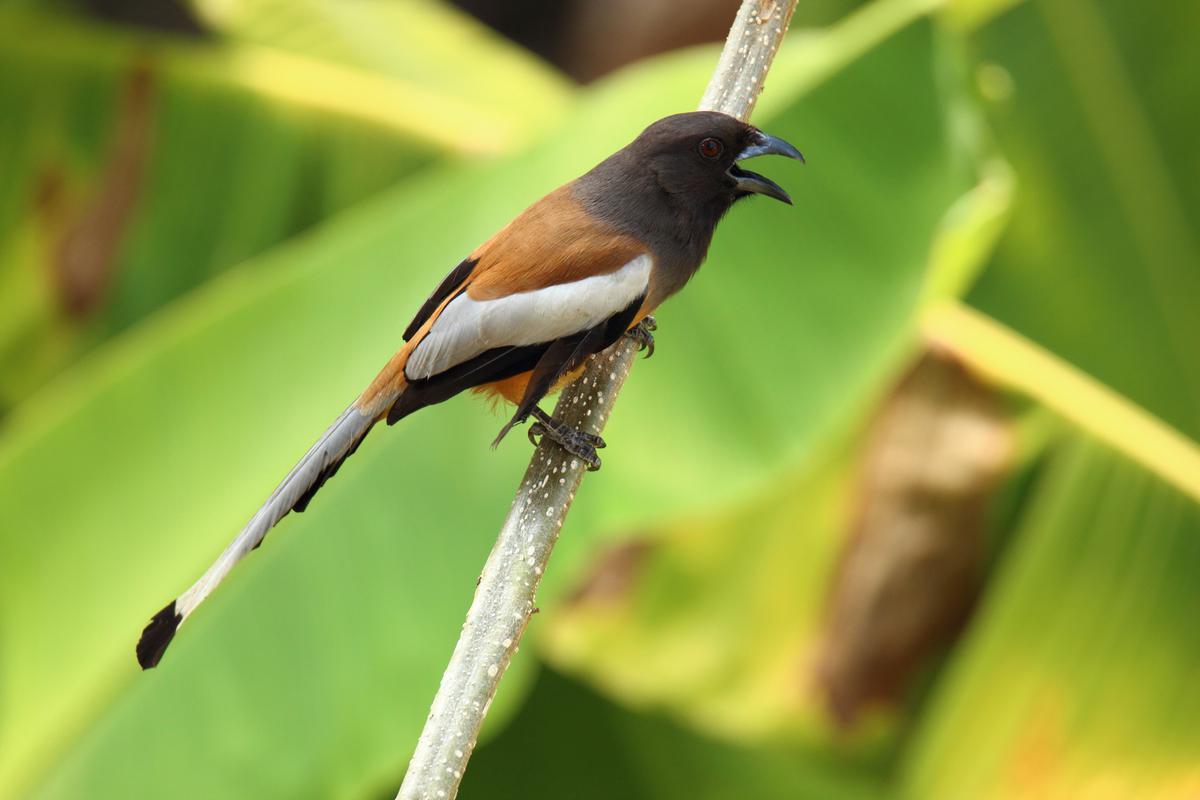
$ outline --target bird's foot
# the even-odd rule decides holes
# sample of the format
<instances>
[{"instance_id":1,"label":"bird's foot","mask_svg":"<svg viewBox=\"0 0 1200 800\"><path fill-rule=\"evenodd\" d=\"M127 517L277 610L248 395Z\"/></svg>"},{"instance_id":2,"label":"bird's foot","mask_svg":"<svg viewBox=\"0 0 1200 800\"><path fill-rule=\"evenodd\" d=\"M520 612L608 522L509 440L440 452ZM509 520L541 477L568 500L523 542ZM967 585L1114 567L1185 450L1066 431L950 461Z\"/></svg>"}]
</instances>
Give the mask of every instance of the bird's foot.
<instances>
[{"instance_id":1,"label":"bird's foot","mask_svg":"<svg viewBox=\"0 0 1200 800\"><path fill-rule=\"evenodd\" d=\"M531 413L537 421L528 428L528 438L535 446L539 444L539 437L544 436L549 438L569 453L579 458L588 464L588 471L597 471L602 464L596 450L606 447L604 440L599 436L580 431L554 419L536 406Z\"/></svg>"},{"instance_id":2,"label":"bird's foot","mask_svg":"<svg viewBox=\"0 0 1200 800\"><path fill-rule=\"evenodd\" d=\"M639 351L646 350L646 359L653 355L655 347L655 341L652 332L657 329L656 320L651 316L646 316L635 326L629 329L625 334L637 343Z\"/></svg>"}]
</instances>

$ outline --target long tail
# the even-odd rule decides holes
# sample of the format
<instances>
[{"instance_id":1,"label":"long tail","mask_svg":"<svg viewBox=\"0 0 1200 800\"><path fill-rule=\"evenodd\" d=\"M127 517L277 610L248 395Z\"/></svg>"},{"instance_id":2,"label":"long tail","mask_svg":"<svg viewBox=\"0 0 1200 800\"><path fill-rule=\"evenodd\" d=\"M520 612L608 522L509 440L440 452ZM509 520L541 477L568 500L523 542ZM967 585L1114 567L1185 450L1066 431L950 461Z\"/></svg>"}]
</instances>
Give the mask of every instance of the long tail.
<instances>
[{"instance_id":1,"label":"long tail","mask_svg":"<svg viewBox=\"0 0 1200 800\"><path fill-rule=\"evenodd\" d=\"M352 455L366 435L403 391L403 381L390 381L386 389L378 378L372 388L342 413L298 463L220 556L195 584L156 614L143 631L135 653L142 668L147 670L157 665L180 625L246 555L259 546L269 530L290 511L302 512L318 489L335 473L345 459Z\"/></svg>"}]
</instances>

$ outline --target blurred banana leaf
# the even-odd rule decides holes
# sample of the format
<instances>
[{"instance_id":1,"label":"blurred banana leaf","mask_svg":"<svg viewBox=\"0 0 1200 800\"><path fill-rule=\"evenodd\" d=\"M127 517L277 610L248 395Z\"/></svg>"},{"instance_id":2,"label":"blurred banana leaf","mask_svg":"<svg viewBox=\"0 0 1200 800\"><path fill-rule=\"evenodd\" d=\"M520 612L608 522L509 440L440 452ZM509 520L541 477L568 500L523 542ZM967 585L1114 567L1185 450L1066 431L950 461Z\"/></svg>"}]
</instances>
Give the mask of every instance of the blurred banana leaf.
<instances>
[{"instance_id":1,"label":"blurred banana leaf","mask_svg":"<svg viewBox=\"0 0 1200 800\"><path fill-rule=\"evenodd\" d=\"M787 471L765 492L714 514L691 514L637 532L598 558L566 601L549 614L539 643L552 664L589 680L607 694L635 707L669 711L679 720L729 738L819 743L828 731L824 703L807 677L813 670L827 578L834 570L847 513L851 465L844 456L817 460L811 468Z\"/></svg>"},{"instance_id":2,"label":"blurred banana leaf","mask_svg":"<svg viewBox=\"0 0 1200 800\"><path fill-rule=\"evenodd\" d=\"M1200 786L1199 742L1193 720L1200 701L1194 678L1200 659L1200 637L1191 611L1200 556L1200 447L1152 417L971 311L932 317L927 329L943 340L953 340L973 365L1038 399L1062 418L1040 474L1034 481L974 623L933 692L899 776L905 795L917 798L1064 796L1190 798Z\"/></svg>"},{"instance_id":3,"label":"blurred banana leaf","mask_svg":"<svg viewBox=\"0 0 1200 800\"><path fill-rule=\"evenodd\" d=\"M1147 15L1120 1L1037 0L995 17L969 35L991 124L1021 183L1012 223L969 301L1081 367L1098 381L1055 381L1035 356L987 360L1008 379L1087 433L1062 436L1032 490L976 621L937 687L900 776L905 795L916 798L1063 796L1189 798L1200 792L1200 742L1196 735L1200 641L1195 622L1196 575L1200 573L1200 349L1200 246L1195 233L1200 216L1199 169L1193 146L1200 120L1192 101L1200 85L1189 45L1200 33L1200 7L1179 3ZM1134 401L1139 410L1108 396L1104 383Z\"/></svg>"},{"instance_id":4,"label":"blurred banana leaf","mask_svg":"<svg viewBox=\"0 0 1200 800\"><path fill-rule=\"evenodd\" d=\"M356 26L337 29L347 50L386 35L398 54L388 71L369 72L319 57L244 43L188 40L103 27L69 15L14 8L0 9L0 100L7 111L0 128L0 411L18 402L79 354L211 277L448 154L506 152L564 109L569 96L561 78L467 20L424 4L405 3L403 36L395 29L392 3L357 4ZM274 26L288 30L342 16L337 7L282 4L270 11ZM462 89L478 74L509 87L483 96ZM403 45L425 41L444 42L440 49ZM454 47L469 48L470 58L454 54Z\"/></svg>"},{"instance_id":5,"label":"blurred banana leaf","mask_svg":"<svg viewBox=\"0 0 1200 800\"><path fill-rule=\"evenodd\" d=\"M191 0L191 7L213 28L235 39L319 61L329 68L340 66L359 77L380 76L399 81L424 97L412 99L407 108L424 110L429 135L451 137L470 152L504 152L528 140L544 125L555 122L568 95L568 84L562 77L451 5L430 0L396 0L345 3L338 0L319 0L297 3L286 0L244 0L235 4L218 0Z\"/></svg>"},{"instance_id":6,"label":"blurred banana leaf","mask_svg":"<svg viewBox=\"0 0 1200 800\"><path fill-rule=\"evenodd\" d=\"M987 267L970 300L1057 350L1046 352L974 312L926 307L921 314L929 344L966 360L977 373L1037 404L1033 436L1022 437L1026 466L1001 493L1009 507L991 516L990 540L999 544L980 610L943 671L932 658L895 707L870 717L852 733L868 753L883 746L896 765L894 780L903 795L918 798L1007 797L1192 797L1200 787L1193 720L1200 695L1193 686L1200 655L1192 610L1200 561L1200 449L1193 439L1197 405L1187 385L1194 380L1200 288L1186 220L1199 213L1185 174L1167 176L1163 165L1195 162L1169 149L1196 118L1183 112L1197 79L1159 49L1197 26L1191 8L1133 24L1123 4L1045 1L1007 10L1005 3L956 3L943 18L951 51L963 53L1017 181L1015 212L992 255L999 214L946 234L933 252L982 252ZM643 531L633 527L579 586L573 603L558 610L541 642L550 660L627 703L671 712L672 717L740 743L797 734L809 749L838 746L816 673L830 583L856 507L851 495L863 441L833 427L806 465L721 514L686 514ZM1094 83L1116 84L1121 108L1101 107L1104 89ZM891 597L889 602L910 609L912 598ZM927 459L935 442L917 437ZM955 284L934 274L931 285ZM1061 72L1045 67L1067 59Z\"/></svg>"},{"instance_id":7,"label":"blurred banana leaf","mask_svg":"<svg viewBox=\"0 0 1200 800\"><path fill-rule=\"evenodd\" d=\"M179 796L353 796L395 774L419 729L481 564L528 452L515 436L495 455L485 446L501 423L464 399L371 439L308 513L289 521L187 626L159 671L138 675L131 648L145 617L196 575L321 429L388 358L409 315L444 271L531 200L628 141L649 120L695 105L716 57L705 49L636 69L590 91L575 114L534 150L503 164L432 169L243 269L225 275L106 346L17 411L0 454L0 509L7 522L0 555L13 577L0 588L4 718L0 788L42 797L135 793L150 785ZM907 346L893 337L920 302L927 251L944 215L977 179L966 148L947 125L923 3L889 2L824 34L801 37L782 54L758 123L819 155L808 168L774 163L769 171L793 191L797 208L747 202L724 223L706 270L661 317L660 353L632 379L610 433L605 469L582 494L543 595L548 604L587 554L594 535L676 515L704 494L716 506L763 483L818 439L823 428L862 407ZM520 675L510 675L493 711L495 725L521 693ZM884 132L872 121L890 108L897 121ZM903 101L886 90L897 79L908 88Z\"/></svg>"},{"instance_id":8,"label":"blurred banana leaf","mask_svg":"<svg viewBox=\"0 0 1200 800\"><path fill-rule=\"evenodd\" d=\"M1195 497L1182 496L1117 454L1086 441L1072 441L1062 450L1032 496L1013 551L1008 553L978 620L940 685L904 769L905 795L915 798L1002 797L1101 797L1190 798L1200 792L1200 735L1194 722L1200 709L1195 677L1200 658L1200 634L1195 623L1195 577L1200 566L1200 508Z\"/></svg>"},{"instance_id":9,"label":"blurred banana leaf","mask_svg":"<svg viewBox=\"0 0 1200 800\"><path fill-rule=\"evenodd\" d=\"M1200 566L1200 550L1187 546L1200 532L1200 447L1090 379L973 311L944 309L928 312L924 336L990 382L1036 400L1056 418L1024 458L1034 458L1032 488L1018 493L1014 509L990 515L993 526L1018 521L991 573L982 608L946 674L924 689L912 681L893 707L881 709L850 732L864 754L890 750L912 797L951 798L984 795L984 787L1002 787L996 797L1071 796L1094 789L1088 775L1105 774L1095 784L1120 786L1119 797L1137 794L1194 785L1196 744L1190 740L1118 758L1127 739L1173 740L1179 704L1196 698L1190 679L1200 659L1186 600ZM826 628L828 596L842 544L865 498L855 494L862 440L835 434L812 463L720 516L687 516L638 533L608 550L561 608L551 612L539 643L553 664L589 679L609 695L637 707L663 710L706 731L743 743L790 737L820 751L841 740L817 671L824 636L846 634ZM958 410L944 409L948 440L978 452L989 433ZM1063 694L1048 712L1017 683L1007 689L1015 659L1029 683L1060 682ZM1057 662L1025 664L1025 636L1043 637ZM1096 720L1127 731L1124 739L1093 743L1080 728ZM913 511L925 516L951 500L944 485L935 493L915 497ZM916 456L945 458L927 430L911 435ZM1058 749L1025 776L1020 763L1045 743ZM912 578L939 592L934 562L927 557ZM921 597L893 595L882 600L914 614ZM920 743L911 755L902 749L904 727L917 729ZM1162 568L1166 574L1110 579L1125 561L1133 574ZM1055 477L1062 473L1103 475L1102 485ZM1173 644L1134 645L1152 632ZM1054 743L1035 740L1044 725L1053 726ZM1128 698L1136 714L1120 703L1104 704L1107 697ZM903 481L893 454L888 478ZM960 539L973 533L962 525L949 531ZM1078 680L1090 686L1085 696L1075 695ZM888 569L878 552L872 570Z\"/></svg>"},{"instance_id":10,"label":"blurred banana leaf","mask_svg":"<svg viewBox=\"0 0 1200 800\"><path fill-rule=\"evenodd\" d=\"M699 728L742 742L791 741L799 758L822 752L839 742L844 752L879 761L896 746L896 702L910 698L914 677L924 677L931 655L939 653L969 610L986 550L985 508L998 477L1012 468L1015 432L1004 405L955 358L925 355L888 396L866 432L835 429L804 463L778 472L773 485L715 514L687 514L630 536L596 560L569 598L549 615L541 644L551 662L586 678L625 703L662 710Z\"/></svg>"},{"instance_id":11,"label":"blurred banana leaf","mask_svg":"<svg viewBox=\"0 0 1200 800\"><path fill-rule=\"evenodd\" d=\"M617 798L628 800L719 800L734 797L774 798L833 797L855 800L879 797L884 782L881 769L863 769L861 764L834 753L800 755L779 743L765 749L739 746L705 736L658 715L633 712L551 670L543 670L525 706L501 736L477 749L463 784L461 797L497 799L566 797L578 800ZM561 734L563 720L575 720L569 736Z\"/></svg>"},{"instance_id":12,"label":"blurred banana leaf","mask_svg":"<svg viewBox=\"0 0 1200 800\"><path fill-rule=\"evenodd\" d=\"M992 263L970 295L971 303L1072 362L1194 439L1200 437L1200 264L1200 162L1195 153L1200 117L1194 110L1200 79L1189 45L1200 33L1200 4L1168 4L1150 15L1117 0L1038 0L1021 4L965 34L977 67L984 108L1002 151L1021 178L1013 218Z\"/></svg>"}]
</instances>

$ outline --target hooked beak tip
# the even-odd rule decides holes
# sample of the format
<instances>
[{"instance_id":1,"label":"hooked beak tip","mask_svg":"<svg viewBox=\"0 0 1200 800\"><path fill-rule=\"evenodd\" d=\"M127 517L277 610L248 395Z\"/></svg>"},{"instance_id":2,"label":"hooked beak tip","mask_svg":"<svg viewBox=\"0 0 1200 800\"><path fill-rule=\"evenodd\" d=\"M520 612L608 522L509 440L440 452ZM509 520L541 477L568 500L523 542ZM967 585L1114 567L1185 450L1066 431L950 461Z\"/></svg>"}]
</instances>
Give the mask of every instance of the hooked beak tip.
<instances>
[{"instance_id":1,"label":"hooked beak tip","mask_svg":"<svg viewBox=\"0 0 1200 800\"><path fill-rule=\"evenodd\" d=\"M804 156L794 145L778 137L772 136L761 131L756 131L750 144L740 152L735 160L739 161L763 155L782 155L806 163Z\"/></svg>"},{"instance_id":2,"label":"hooked beak tip","mask_svg":"<svg viewBox=\"0 0 1200 800\"><path fill-rule=\"evenodd\" d=\"M739 190L746 193L763 194L790 205L794 205L792 199L779 185L764 176L744 170L736 166L736 162L763 155L782 155L805 163L805 159L798 149L784 140L759 131L755 131L751 143L740 152L735 160L735 164L730 170L730 174L735 180Z\"/></svg>"}]
</instances>

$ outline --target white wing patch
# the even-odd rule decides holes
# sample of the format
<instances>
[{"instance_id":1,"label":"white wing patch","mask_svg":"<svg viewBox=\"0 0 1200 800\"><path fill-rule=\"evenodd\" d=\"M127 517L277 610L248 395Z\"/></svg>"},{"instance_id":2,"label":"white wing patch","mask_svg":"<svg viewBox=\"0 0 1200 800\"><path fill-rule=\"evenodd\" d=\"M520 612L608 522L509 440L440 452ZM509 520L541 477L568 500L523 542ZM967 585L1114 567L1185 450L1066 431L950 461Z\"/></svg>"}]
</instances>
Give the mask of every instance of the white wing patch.
<instances>
[{"instance_id":1,"label":"white wing patch","mask_svg":"<svg viewBox=\"0 0 1200 800\"><path fill-rule=\"evenodd\" d=\"M647 253L633 259L614 272L491 300L472 300L465 291L449 303L411 354L405 367L405 374L411 381L429 378L496 347L532 345L550 341L594 327L621 311L646 292L653 262Z\"/></svg>"}]
</instances>

